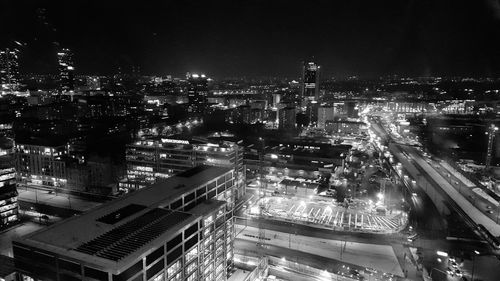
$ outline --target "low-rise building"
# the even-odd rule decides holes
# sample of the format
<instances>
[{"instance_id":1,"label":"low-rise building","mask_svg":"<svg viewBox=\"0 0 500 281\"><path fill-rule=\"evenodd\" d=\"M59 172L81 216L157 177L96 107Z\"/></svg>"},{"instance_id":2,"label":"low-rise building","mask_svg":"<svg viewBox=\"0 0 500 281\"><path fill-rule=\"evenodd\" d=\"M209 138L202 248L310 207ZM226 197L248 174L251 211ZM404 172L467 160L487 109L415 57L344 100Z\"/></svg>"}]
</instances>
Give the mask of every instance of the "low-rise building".
<instances>
[{"instance_id":1,"label":"low-rise building","mask_svg":"<svg viewBox=\"0 0 500 281\"><path fill-rule=\"evenodd\" d=\"M40 145L17 143L15 147L15 166L18 180L20 183L33 185L55 187L65 187L67 180L66 163L64 159L68 152L68 146L65 144L60 144Z\"/></svg>"},{"instance_id":2,"label":"low-rise building","mask_svg":"<svg viewBox=\"0 0 500 281\"><path fill-rule=\"evenodd\" d=\"M100 280L107 281L146 280L150 281L169 280L226 280L233 269L234 211L234 170L230 168L199 166L159 183L142 189L103 205L82 215L73 217L44 229L13 240L13 251L19 280Z\"/></svg>"}]
</instances>

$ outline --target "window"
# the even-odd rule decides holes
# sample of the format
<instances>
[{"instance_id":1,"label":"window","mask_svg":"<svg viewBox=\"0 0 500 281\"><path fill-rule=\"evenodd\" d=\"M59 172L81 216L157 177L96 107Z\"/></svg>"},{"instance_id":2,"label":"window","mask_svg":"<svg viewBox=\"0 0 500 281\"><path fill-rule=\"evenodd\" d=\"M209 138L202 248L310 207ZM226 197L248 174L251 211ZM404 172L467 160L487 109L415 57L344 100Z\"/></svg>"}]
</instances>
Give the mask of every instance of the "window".
<instances>
[{"instance_id":1,"label":"window","mask_svg":"<svg viewBox=\"0 0 500 281\"><path fill-rule=\"evenodd\" d=\"M170 277L174 275L181 267L181 262L180 260L174 263L170 266L167 269L167 276Z\"/></svg>"},{"instance_id":2,"label":"window","mask_svg":"<svg viewBox=\"0 0 500 281\"><path fill-rule=\"evenodd\" d=\"M216 216L218 217L216 218L221 218L219 217L224 216L225 212L226 211L222 208L220 209L219 209Z\"/></svg>"},{"instance_id":3,"label":"window","mask_svg":"<svg viewBox=\"0 0 500 281\"><path fill-rule=\"evenodd\" d=\"M167 251L169 251L176 247L177 246L182 242L182 234L180 234L178 235L169 241L167 243Z\"/></svg>"},{"instance_id":4,"label":"window","mask_svg":"<svg viewBox=\"0 0 500 281\"><path fill-rule=\"evenodd\" d=\"M204 273L206 276L211 274L213 269L213 265L211 263L210 265L206 267Z\"/></svg>"},{"instance_id":5,"label":"window","mask_svg":"<svg viewBox=\"0 0 500 281\"><path fill-rule=\"evenodd\" d=\"M153 276L157 274L159 272L164 270L164 259L161 259L152 266L147 270L146 275L147 279L149 279Z\"/></svg>"},{"instance_id":6,"label":"window","mask_svg":"<svg viewBox=\"0 0 500 281\"><path fill-rule=\"evenodd\" d=\"M162 273L152 279L152 281L164 281L165 279L165 275L166 274Z\"/></svg>"},{"instance_id":7,"label":"window","mask_svg":"<svg viewBox=\"0 0 500 281\"><path fill-rule=\"evenodd\" d=\"M198 265L196 261L194 262L193 262L186 267L186 275L188 275L196 269Z\"/></svg>"},{"instance_id":8,"label":"window","mask_svg":"<svg viewBox=\"0 0 500 281\"><path fill-rule=\"evenodd\" d=\"M213 216L210 216L204 219L204 226L207 226L213 222Z\"/></svg>"},{"instance_id":9,"label":"window","mask_svg":"<svg viewBox=\"0 0 500 281\"><path fill-rule=\"evenodd\" d=\"M216 271L217 276L219 273L220 273L224 270L223 265L224 264L219 264L221 265L217 266Z\"/></svg>"},{"instance_id":10,"label":"window","mask_svg":"<svg viewBox=\"0 0 500 281\"><path fill-rule=\"evenodd\" d=\"M194 235L194 236L185 242L185 246L184 246L185 248L183 249L188 250L191 248L195 245L197 244L198 240L198 235Z\"/></svg>"},{"instance_id":11,"label":"window","mask_svg":"<svg viewBox=\"0 0 500 281\"><path fill-rule=\"evenodd\" d=\"M198 223L193 224L192 226L185 230L184 239L186 239L198 230Z\"/></svg>"},{"instance_id":12,"label":"window","mask_svg":"<svg viewBox=\"0 0 500 281\"><path fill-rule=\"evenodd\" d=\"M205 246L212 242L213 240L213 235L210 235L205 238L205 243L204 241Z\"/></svg>"},{"instance_id":13,"label":"window","mask_svg":"<svg viewBox=\"0 0 500 281\"><path fill-rule=\"evenodd\" d=\"M209 191L214 188L215 188L216 184L216 182L214 181L210 183L207 185L208 192Z\"/></svg>"},{"instance_id":14,"label":"window","mask_svg":"<svg viewBox=\"0 0 500 281\"><path fill-rule=\"evenodd\" d=\"M164 252L164 247L162 246L150 254L146 257L146 265L149 265L160 257L163 256Z\"/></svg>"},{"instance_id":15,"label":"window","mask_svg":"<svg viewBox=\"0 0 500 281\"><path fill-rule=\"evenodd\" d=\"M186 262L189 262L194 259L198 256L198 249L199 248L195 247L194 248L190 250L190 251L186 253Z\"/></svg>"},{"instance_id":16,"label":"window","mask_svg":"<svg viewBox=\"0 0 500 281\"><path fill-rule=\"evenodd\" d=\"M188 281L193 281L197 280L197 272L192 272L194 273L187 277L189 278L185 279Z\"/></svg>"},{"instance_id":17,"label":"window","mask_svg":"<svg viewBox=\"0 0 500 281\"><path fill-rule=\"evenodd\" d=\"M177 273L175 276L171 277L172 278L168 281L178 281L182 280L182 275L181 273Z\"/></svg>"},{"instance_id":18,"label":"window","mask_svg":"<svg viewBox=\"0 0 500 281\"><path fill-rule=\"evenodd\" d=\"M172 251L168 254L167 255L167 264L170 265L170 264L181 256L182 256L183 252L182 246L179 247Z\"/></svg>"}]
</instances>

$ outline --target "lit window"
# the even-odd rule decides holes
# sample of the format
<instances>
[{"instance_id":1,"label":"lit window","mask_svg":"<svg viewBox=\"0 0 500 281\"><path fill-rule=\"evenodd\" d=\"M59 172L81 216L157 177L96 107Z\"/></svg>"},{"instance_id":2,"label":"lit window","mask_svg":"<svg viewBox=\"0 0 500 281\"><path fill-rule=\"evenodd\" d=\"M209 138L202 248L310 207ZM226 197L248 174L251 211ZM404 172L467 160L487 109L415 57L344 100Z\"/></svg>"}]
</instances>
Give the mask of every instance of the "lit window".
<instances>
[{"instance_id":1,"label":"lit window","mask_svg":"<svg viewBox=\"0 0 500 281\"><path fill-rule=\"evenodd\" d=\"M193 249L186 253L186 262L188 262L192 260L198 256L198 249L199 248L195 247Z\"/></svg>"},{"instance_id":2,"label":"lit window","mask_svg":"<svg viewBox=\"0 0 500 281\"><path fill-rule=\"evenodd\" d=\"M181 268L181 261L179 260L173 264L172 265L168 267L167 272L167 276L170 277L175 273Z\"/></svg>"},{"instance_id":3,"label":"lit window","mask_svg":"<svg viewBox=\"0 0 500 281\"><path fill-rule=\"evenodd\" d=\"M162 273L160 274L153 279L153 281L164 281L164 273Z\"/></svg>"}]
</instances>

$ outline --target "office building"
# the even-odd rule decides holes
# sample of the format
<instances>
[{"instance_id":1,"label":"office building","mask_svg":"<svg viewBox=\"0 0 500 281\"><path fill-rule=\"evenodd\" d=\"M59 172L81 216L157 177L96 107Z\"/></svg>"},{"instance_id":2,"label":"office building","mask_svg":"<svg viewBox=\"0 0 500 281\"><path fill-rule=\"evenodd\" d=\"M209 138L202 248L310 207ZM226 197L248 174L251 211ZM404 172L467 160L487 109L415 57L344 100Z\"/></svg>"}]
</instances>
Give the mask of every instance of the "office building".
<instances>
[{"instance_id":1,"label":"office building","mask_svg":"<svg viewBox=\"0 0 500 281\"><path fill-rule=\"evenodd\" d=\"M303 67L302 76L302 83L301 87L302 93L302 98L306 100L318 100L319 96L319 76L320 66L313 62L307 62L309 63L304 63Z\"/></svg>"},{"instance_id":2,"label":"office building","mask_svg":"<svg viewBox=\"0 0 500 281\"><path fill-rule=\"evenodd\" d=\"M291 106L288 106L279 110L279 129L295 129L296 127L296 111L295 107Z\"/></svg>"},{"instance_id":3,"label":"office building","mask_svg":"<svg viewBox=\"0 0 500 281\"><path fill-rule=\"evenodd\" d=\"M19 81L19 74L18 53L16 50L12 50L8 49L0 50L0 92L6 92L18 89Z\"/></svg>"},{"instance_id":4,"label":"office building","mask_svg":"<svg viewBox=\"0 0 500 281\"><path fill-rule=\"evenodd\" d=\"M17 178L20 183L38 186L51 187L65 187L67 182L66 167L66 162L64 158L68 153L68 145L60 143L55 143L44 145L25 144L17 143L15 147L15 165L17 174Z\"/></svg>"},{"instance_id":5,"label":"office building","mask_svg":"<svg viewBox=\"0 0 500 281\"><path fill-rule=\"evenodd\" d=\"M235 169L235 176L236 182L235 195L237 199L245 193L245 168L243 162L243 150L237 143L226 141L214 143L206 139L198 138L190 138L192 139L170 137L172 138L163 138L137 141L133 144L127 145L126 152L127 171L126 180L120 183L120 187L128 189L135 189L142 188L165 179L196 166L203 164L214 166L230 167Z\"/></svg>"},{"instance_id":6,"label":"office building","mask_svg":"<svg viewBox=\"0 0 500 281\"><path fill-rule=\"evenodd\" d=\"M58 60L59 82L60 90L63 92L71 91L74 90L74 68L73 55L72 51L66 48L64 48L57 53Z\"/></svg>"},{"instance_id":7,"label":"office building","mask_svg":"<svg viewBox=\"0 0 500 281\"><path fill-rule=\"evenodd\" d=\"M1 229L17 221L18 221L18 209L16 184L14 163L13 142L10 138L0 136L0 229Z\"/></svg>"},{"instance_id":8,"label":"office building","mask_svg":"<svg viewBox=\"0 0 500 281\"><path fill-rule=\"evenodd\" d=\"M188 82L188 90L187 88L188 95L188 99L190 107L191 112L202 113L207 102L208 90L208 80L205 74L200 74L202 75L196 74L187 74Z\"/></svg>"},{"instance_id":9,"label":"office building","mask_svg":"<svg viewBox=\"0 0 500 281\"><path fill-rule=\"evenodd\" d=\"M79 216L72 217L54 225L13 240L13 251L19 280L98 280L107 281L146 280L150 281L171 280L179 281L210 280L226 280L233 269L233 255L234 227L233 223L234 195L234 169L220 167L198 166L165 181L142 189L103 205Z\"/></svg>"}]
</instances>

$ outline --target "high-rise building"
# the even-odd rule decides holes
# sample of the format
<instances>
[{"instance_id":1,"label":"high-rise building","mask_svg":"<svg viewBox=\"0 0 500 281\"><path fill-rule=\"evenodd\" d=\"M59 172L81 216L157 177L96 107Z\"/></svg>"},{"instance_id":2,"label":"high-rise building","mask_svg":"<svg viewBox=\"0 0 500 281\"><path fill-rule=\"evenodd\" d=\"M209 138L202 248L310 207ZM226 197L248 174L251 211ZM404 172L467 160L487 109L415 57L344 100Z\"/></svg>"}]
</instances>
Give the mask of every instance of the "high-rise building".
<instances>
[{"instance_id":1,"label":"high-rise building","mask_svg":"<svg viewBox=\"0 0 500 281\"><path fill-rule=\"evenodd\" d=\"M304 63L303 67L302 76L302 85L301 83L302 97L303 99L312 100L318 100L319 96L319 78L320 66L313 62L307 62L309 63Z\"/></svg>"},{"instance_id":2,"label":"high-rise building","mask_svg":"<svg viewBox=\"0 0 500 281\"><path fill-rule=\"evenodd\" d=\"M155 281L164 280L187 281L202 280L227 280L234 268L234 172L230 168L198 166L165 181L137 191L105 204L81 215L72 217L55 225L13 240L12 244L18 280L94 280L111 281L142 280Z\"/></svg>"},{"instance_id":3,"label":"high-rise building","mask_svg":"<svg viewBox=\"0 0 500 281\"><path fill-rule=\"evenodd\" d=\"M132 189L136 189L144 187L160 181L191 168L202 164L214 166L230 167L235 169L235 194L237 198L245 194L245 169L243 161L243 148L236 143L227 141L214 143L202 138L194 138L190 139L169 137L157 139L141 140L127 146L126 152L127 172L127 177L126 181L120 183L120 187Z\"/></svg>"},{"instance_id":4,"label":"high-rise building","mask_svg":"<svg viewBox=\"0 0 500 281\"><path fill-rule=\"evenodd\" d=\"M63 92L71 91L74 90L74 71L73 52L66 48L64 48L57 53L58 59L59 81L60 90Z\"/></svg>"},{"instance_id":5,"label":"high-rise building","mask_svg":"<svg viewBox=\"0 0 500 281\"><path fill-rule=\"evenodd\" d=\"M292 106L288 106L279 110L279 128L282 129L295 129L296 127L296 108Z\"/></svg>"},{"instance_id":6,"label":"high-rise building","mask_svg":"<svg viewBox=\"0 0 500 281\"><path fill-rule=\"evenodd\" d=\"M208 90L208 79L205 74L198 75L200 74L188 74L188 99L190 106L190 110L193 112L201 113L207 102Z\"/></svg>"},{"instance_id":7,"label":"high-rise building","mask_svg":"<svg viewBox=\"0 0 500 281\"><path fill-rule=\"evenodd\" d=\"M0 136L0 229L18 220L18 210L16 182L15 175L16 175L14 165L13 140L6 137Z\"/></svg>"},{"instance_id":8,"label":"high-rise building","mask_svg":"<svg viewBox=\"0 0 500 281\"><path fill-rule=\"evenodd\" d=\"M0 92L4 91L8 91L17 90L19 83L19 74L18 55L18 51L14 50L7 49L3 50L0 50Z\"/></svg>"}]
</instances>

